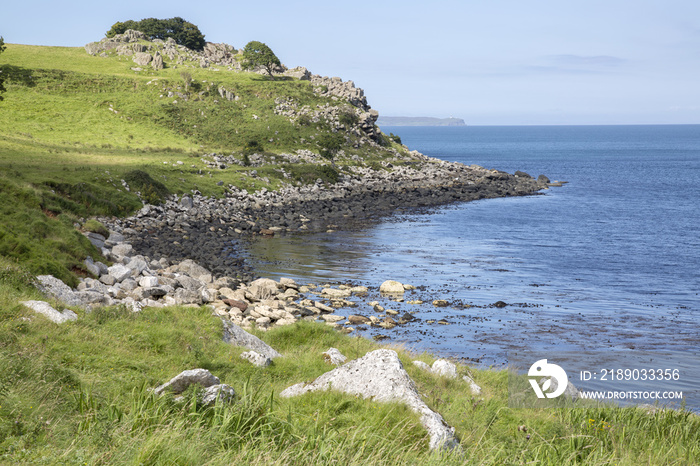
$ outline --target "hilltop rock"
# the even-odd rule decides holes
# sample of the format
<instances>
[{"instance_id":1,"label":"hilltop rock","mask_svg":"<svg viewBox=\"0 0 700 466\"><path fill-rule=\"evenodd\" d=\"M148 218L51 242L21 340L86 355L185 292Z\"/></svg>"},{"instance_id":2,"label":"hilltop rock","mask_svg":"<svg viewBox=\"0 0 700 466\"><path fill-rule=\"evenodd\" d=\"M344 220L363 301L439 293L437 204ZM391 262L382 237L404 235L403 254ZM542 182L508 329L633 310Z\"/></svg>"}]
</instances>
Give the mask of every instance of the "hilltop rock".
<instances>
[{"instance_id":1,"label":"hilltop rock","mask_svg":"<svg viewBox=\"0 0 700 466\"><path fill-rule=\"evenodd\" d=\"M199 368L199 369L186 370L174 377L169 381L161 385L154 389L154 392L159 395L168 390L175 394L179 394L185 391L191 384L196 384L206 388L220 383L219 378L211 374L208 370Z\"/></svg>"}]
</instances>

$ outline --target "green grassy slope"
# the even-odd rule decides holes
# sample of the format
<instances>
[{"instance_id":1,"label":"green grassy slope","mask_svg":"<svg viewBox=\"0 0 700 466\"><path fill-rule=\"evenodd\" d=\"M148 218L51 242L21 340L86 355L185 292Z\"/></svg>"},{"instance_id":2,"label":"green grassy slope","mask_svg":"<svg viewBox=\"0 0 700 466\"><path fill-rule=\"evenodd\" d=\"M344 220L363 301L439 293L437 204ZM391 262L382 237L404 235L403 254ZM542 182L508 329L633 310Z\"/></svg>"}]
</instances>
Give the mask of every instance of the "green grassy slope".
<instances>
[{"instance_id":1,"label":"green grassy slope","mask_svg":"<svg viewBox=\"0 0 700 466\"><path fill-rule=\"evenodd\" d=\"M592 405L575 409L515 409L508 407L508 377L505 371L472 371L484 394L472 396L463 380L448 380L422 371L410 362L417 358L429 363L434 359L427 355L415 356L399 350L400 359L430 407L440 412L460 438L464 453L442 454L428 452L428 439L416 415L402 405L375 403L352 396L333 393L315 393L292 399L279 399L279 392L292 384L310 380L331 369L320 353L334 346L352 360L378 347L368 340L341 335L326 325L303 322L258 335L285 355L267 368L257 368L239 357L244 350L221 342L221 325L206 308L146 309L137 315L123 308L98 309L89 314L79 311L78 321L56 325L17 304L19 300L39 297L28 284L29 274L0 258L0 464L481 464L698 464L700 460L700 418L686 412L660 411L651 414L642 409ZM239 394L235 404L206 408L198 405L191 390L185 403L176 403L170 397L156 398L147 391L182 371L199 367L206 368Z\"/></svg>"},{"instance_id":2,"label":"green grassy slope","mask_svg":"<svg viewBox=\"0 0 700 466\"><path fill-rule=\"evenodd\" d=\"M316 95L310 83L290 78L271 81L257 74L194 67L170 62L165 69L136 71L131 57L112 54L105 57L88 55L83 48L45 47L10 44L0 56L0 64L8 89L0 106L0 183L3 187L4 221L0 228L0 254L22 261L35 273L51 273L73 284L85 255L98 253L90 245L75 240L73 225L92 215L126 215L141 206L135 194L126 190L120 182L136 170L147 173L154 182L162 183L168 193L185 193L195 189L206 195L221 196L229 184L251 190L262 188L276 189L284 178L279 168L269 157L275 154L303 149L318 153L320 148L314 141L331 130L332 120L294 122L275 113L276 101L285 100L315 108L322 105L339 106L344 113L354 110L349 104ZM241 176L252 167L238 166L212 172L202 158L211 153L242 155L253 144L269 156L267 164L256 168L262 177L255 179ZM379 147L356 147L358 138L348 132L344 158L336 160L338 167L393 157L391 153ZM301 164L285 168L300 182L316 181L320 168ZM219 87L234 93L238 99L230 101L221 97ZM186 85L182 73L187 71L193 80ZM158 202L158 198L145 197L150 202ZM31 202L22 194L31 192ZM359 154L360 162L350 158Z\"/></svg>"}]
</instances>

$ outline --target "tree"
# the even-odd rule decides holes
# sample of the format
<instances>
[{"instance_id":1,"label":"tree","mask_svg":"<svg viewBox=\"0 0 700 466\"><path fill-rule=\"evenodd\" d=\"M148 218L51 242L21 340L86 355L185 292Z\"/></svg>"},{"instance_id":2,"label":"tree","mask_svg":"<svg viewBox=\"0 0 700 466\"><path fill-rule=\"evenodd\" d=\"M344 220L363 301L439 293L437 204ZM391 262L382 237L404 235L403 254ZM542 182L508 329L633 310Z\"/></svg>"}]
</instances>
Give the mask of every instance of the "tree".
<instances>
[{"instance_id":1,"label":"tree","mask_svg":"<svg viewBox=\"0 0 700 466\"><path fill-rule=\"evenodd\" d=\"M0 101L4 99L3 98L2 93L6 91L5 87L4 86L4 77L2 74L2 70L0 70ZM5 49L4 41L3 37L0 36L0 53L2 53Z\"/></svg>"},{"instance_id":2,"label":"tree","mask_svg":"<svg viewBox=\"0 0 700 466\"><path fill-rule=\"evenodd\" d=\"M345 140L342 135L335 133L323 133L318 139L318 144L321 148L319 153L323 157L332 162L335 156L340 150Z\"/></svg>"},{"instance_id":3,"label":"tree","mask_svg":"<svg viewBox=\"0 0 700 466\"><path fill-rule=\"evenodd\" d=\"M243 56L244 60L242 64L245 69L252 69L258 66L264 67L271 79L274 80L273 72L276 66L280 66L281 64L280 60L266 44L258 41L251 41L243 48Z\"/></svg>"},{"instance_id":4,"label":"tree","mask_svg":"<svg viewBox=\"0 0 700 466\"><path fill-rule=\"evenodd\" d=\"M197 26L187 21L180 17L176 17L168 19L146 18L139 21L128 20L128 21L115 23L106 34L106 37L112 37L118 34L123 34L126 30L130 29L139 31L145 34L150 40L157 39L166 40L171 37L177 44L182 45L193 50L202 50L206 44L204 37Z\"/></svg>"}]
</instances>

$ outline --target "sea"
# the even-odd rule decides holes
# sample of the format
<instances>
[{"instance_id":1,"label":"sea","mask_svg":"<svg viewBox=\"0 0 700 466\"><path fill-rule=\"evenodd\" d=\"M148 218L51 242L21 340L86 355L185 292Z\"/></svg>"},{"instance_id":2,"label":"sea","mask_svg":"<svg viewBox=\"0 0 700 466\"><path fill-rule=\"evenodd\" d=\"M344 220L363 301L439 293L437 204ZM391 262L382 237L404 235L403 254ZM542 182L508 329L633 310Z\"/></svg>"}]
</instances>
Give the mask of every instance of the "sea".
<instances>
[{"instance_id":1,"label":"sea","mask_svg":"<svg viewBox=\"0 0 700 466\"><path fill-rule=\"evenodd\" d=\"M399 302L377 296L382 306L414 315L417 321L389 330L370 328L358 332L368 338L388 338L382 342L453 358L478 367L510 368L523 373L542 358L565 369L576 388L610 392L621 402L682 405L700 412L700 125L651 126L519 126L383 127L382 132L397 134L408 147L435 158L514 173L518 170L568 183L531 196L481 200L427 209L401 210L363 230L284 236L253 242L247 252L248 261L259 275L272 278L291 277L300 283L365 285L375 291L384 280L390 279L417 286ZM378 314L364 302L358 308L342 310L338 313ZM432 305L437 298L448 301L446 308Z\"/></svg>"}]
</instances>

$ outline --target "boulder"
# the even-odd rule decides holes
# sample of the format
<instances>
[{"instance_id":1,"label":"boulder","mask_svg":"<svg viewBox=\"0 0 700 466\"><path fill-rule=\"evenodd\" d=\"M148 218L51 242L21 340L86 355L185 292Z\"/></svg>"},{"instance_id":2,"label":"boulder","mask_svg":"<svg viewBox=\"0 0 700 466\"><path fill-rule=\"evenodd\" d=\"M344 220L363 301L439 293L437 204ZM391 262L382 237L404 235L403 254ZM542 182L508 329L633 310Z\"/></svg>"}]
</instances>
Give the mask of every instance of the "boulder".
<instances>
[{"instance_id":1,"label":"boulder","mask_svg":"<svg viewBox=\"0 0 700 466\"><path fill-rule=\"evenodd\" d=\"M404 293L404 286L400 282L392 280L387 280L381 284L380 289L380 293L393 294L400 294Z\"/></svg>"},{"instance_id":2,"label":"boulder","mask_svg":"<svg viewBox=\"0 0 700 466\"><path fill-rule=\"evenodd\" d=\"M219 378L211 374L208 370L199 368L200 369L185 370L164 384L157 387L154 392L159 395L168 390L175 394L179 394L186 390L191 384L197 384L205 388L218 384L221 384Z\"/></svg>"},{"instance_id":3,"label":"boulder","mask_svg":"<svg viewBox=\"0 0 700 466\"><path fill-rule=\"evenodd\" d=\"M37 288L43 293L54 298L68 306L81 306L83 305L82 301L71 288L60 280L50 275L41 275L37 277Z\"/></svg>"},{"instance_id":4,"label":"boulder","mask_svg":"<svg viewBox=\"0 0 700 466\"><path fill-rule=\"evenodd\" d=\"M212 282L212 275L209 271L192 260L186 259L176 266L174 267L175 271L188 276L195 279L207 284Z\"/></svg>"},{"instance_id":5,"label":"boulder","mask_svg":"<svg viewBox=\"0 0 700 466\"><path fill-rule=\"evenodd\" d=\"M270 358L258 353L254 351L249 351L241 354L241 358L247 360L256 366L261 367L265 367L269 366L272 362Z\"/></svg>"},{"instance_id":6,"label":"boulder","mask_svg":"<svg viewBox=\"0 0 700 466\"><path fill-rule=\"evenodd\" d=\"M70 309L66 309L60 312L52 307L49 303L41 301L29 300L31 301L23 301L20 303L31 309L35 312L44 315L50 320L58 324L64 323L64 322L77 320L77 314Z\"/></svg>"},{"instance_id":7,"label":"boulder","mask_svg":"<svg viewBox=\"0 0 700 466\"><path fill-rule=\"evenodd\" d=\"M483 392L482 391L481 387L477 384L475 382L470 376L464 375L463 380L469 384L471 393L474 395L479 395Z\"/></svg>"},{"instance_id":8,"label":"boulder","mask_svg":"<svg viewBox=\"0 0 700 466\"><path fill-rule=\"evenodd\" d=\"M121 257L130 256L133 250L133 248L130 244L126 243L122 243L115 245L112 249L112 253L114 256Z\"/></svg>"},{"instance_id":9,"label":"boulder","mask_svg":"<svg viewBox=\"0 0 700 466\"><path fill-rule=\"evenodd\" d=\"M430 449L450 449L458 448L458 443L454 435L454 428L447 425L439 414L431 410L420 397L415 385L404 369L395 350L381 349L373 351L358 359L350 362L322 375L310 384L301 383L287 388L281 392L280 396L286 398L314 391L331 389L350 394L372 399L379 402L389 402L396 401L404 403L411 409L421 415L421 422L430 435Z\"/></svg>"},{"instance_id":10,"label":"boulder","mask_svg":"<svg viewBox=\"0 0 700 466\"><path fill-rule=\"evenodd\" d=\"M324 295L332 299L337 299L346 298L351 296L351 290L344 290L329 288L325 288L320 292Z\"/></svg>"},{"instance_id":11,"label":"boulder","mask_svg":"<svg viewBox=\"0 0 700 466\"><path fill-rule=\"evenodd\" d=\"M222 319L224 332L223 339L226 343L244 347L254 351L270 359L273 359L282 355L258 338L244 330L232 322Z\"/></svg>"},{"instance_id":12,"label":"boulder","mask_svg":"<svg viewBox=\"0 0 700 466\"><path fill-rule=\"evenodd\" d=\"M154 54L153 60L151 64L154 70L161 70L164 68L164 64L163 59L159 51Z\"/></svg>"},{"instance_id":13,"label":"boulder","mask_svg":"<svg viewBox=\"0 0 700 466\"><path fill-rule=\"evenodd\" d=\"M352 324L353 325L359 325L368 324L370 321L370 319L364 316L358 315L350 315L348 318L348 323Z\"/></svg>"},{"instance_id":14,"label":"boulder","mask_svg":"<svg viewBox=\"0 0 700 466\"><path fill-rule=\"evenodd\" d=\"M133 57L133 61L138 65L141 66L145 66L149 64L153 59L153 57L148 53L140 52L136 52Z\"/></svg>"},{"instance_id":15,"label":"boulder","mask_svg":"<svg viewBox=\"0 0 700 466\"><path fill-rule=\"evenodd\" d=\"M108 268L108 272L116 281L116 282L120 283L132 275L132 270L126 266L118 263Z\"/></svg>"},{"instance_id":16,"label":"boulder","mask_svg":"<svg viewBox=\"0 0 700 466\"><path fill-rule=\"evenodd\" d=\"M265 299L269 299L278 293L277 283L274 280L262 278L254 281L249 284L248 290L252 298L259 301Z\"/></svg>"},{"instance_id":17,"label":"boulder","mask_svg":"<svg viewBox=\"0 0 700 466\"><path fill-rule=\"evenodd\" d=\"M216 403L217 400L220 400L224 402L232 401L235 397L235 392L233 388L226 384L216 384L210 386L206 388L202 394L202 403L205 405L210 405Z\"/></svg>"},{"instance_id":18,"label":"boulder","mask_svg":"<svg viewBox=\"0 0 700 466\"><path fill-rule=\"evenodd\" d=\"M325 361L333 365L339 366L344 363L347 359L338 349L331 347L326 352L322 353Z\"/></svg>"},{"instance_id":19,"label":"boulder","mask_svg":"<svg viewBox=\"0 0 700 466\"><path fill-rule=\"evenodd\" d=\"M442 376L453 379L457 377L457 370L456 365L448 360L444 359L437 359L433 364L431 369L433 373Z\"/></svg>"},{"instance_id":20,"label":"boulder","mask_svg":"<svg viewBox=\"0 0 700 466\"><path fill-rule=\"evenodd\" d=\"M423 370L430 372L432 371L430 366L426 363L422 361L416 360L413 361L414 366L418 367Z\"/></svg>"},{"instance_id":21,"label":"boulder","mask_svg":"<svg viewBox=\"0 0 700 466\"><path fill-rule=\"evenodd\" d=\"M97 249L101 249L105 244L106 238L102 235L97 233L91 232L89 232L84 235L89 239L89 240Z\"/></svg>"}]
</instances>

